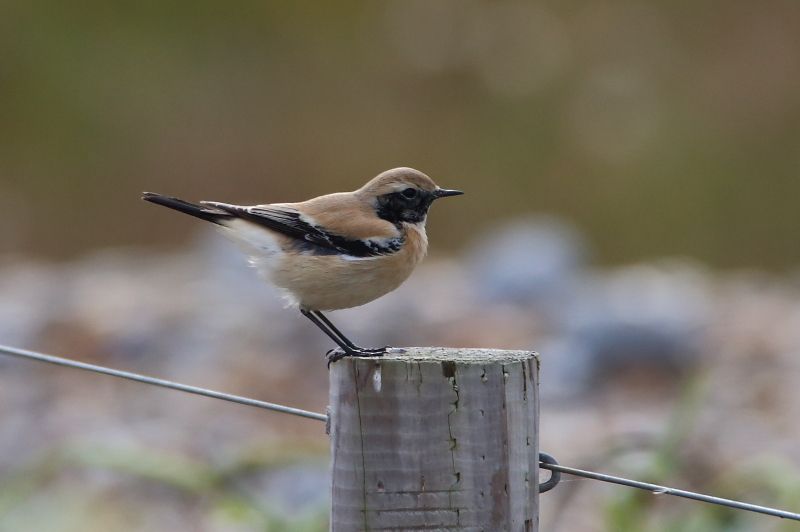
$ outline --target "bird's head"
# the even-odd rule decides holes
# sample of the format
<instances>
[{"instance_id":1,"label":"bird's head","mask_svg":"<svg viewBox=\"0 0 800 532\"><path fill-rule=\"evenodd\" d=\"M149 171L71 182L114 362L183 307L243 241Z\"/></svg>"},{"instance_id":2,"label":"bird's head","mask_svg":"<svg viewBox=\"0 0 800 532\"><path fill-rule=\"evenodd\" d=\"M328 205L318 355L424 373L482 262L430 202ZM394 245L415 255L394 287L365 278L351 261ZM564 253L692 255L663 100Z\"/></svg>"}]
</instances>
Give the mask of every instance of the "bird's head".
<instances>
[{"instance_id":1,"label":"bird's head","mask_svg":"<svg viewBox=\"0 0 800 532\"><path fill-rule=\"evenodd\" d=\"M430 177L415 169L404 167L400 167L383 172L371 180L356 193L373 204L379 217L396 224L405 222L415 224L424 222L429 208L433 201L439 198L464 194L460 191L439 188Z\"/></svg>"}]
</instances>

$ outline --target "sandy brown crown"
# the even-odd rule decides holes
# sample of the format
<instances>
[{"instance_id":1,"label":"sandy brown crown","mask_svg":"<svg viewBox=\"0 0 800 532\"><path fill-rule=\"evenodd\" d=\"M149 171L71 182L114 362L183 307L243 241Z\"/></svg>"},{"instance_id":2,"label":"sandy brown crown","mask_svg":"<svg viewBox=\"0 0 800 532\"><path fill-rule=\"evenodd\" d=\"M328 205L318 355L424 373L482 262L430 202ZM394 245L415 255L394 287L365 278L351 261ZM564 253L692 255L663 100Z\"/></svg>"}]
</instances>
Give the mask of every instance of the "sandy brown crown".
<instances>
[{"instance_id":1,"label":"sandy brown crown","mask_svg":"<svg viewBox=\"0 0 800 532\"><path fill-rule=\"evenodd\" d=\"M413 187L426 191L432 191L437 189L437 186L433 180L425 174L415 169L406 167L399 167L382 172L363 186L358 192L365 195L374 196L378 196L402 190L409 187Z\"/></svg>"}]
</instances>

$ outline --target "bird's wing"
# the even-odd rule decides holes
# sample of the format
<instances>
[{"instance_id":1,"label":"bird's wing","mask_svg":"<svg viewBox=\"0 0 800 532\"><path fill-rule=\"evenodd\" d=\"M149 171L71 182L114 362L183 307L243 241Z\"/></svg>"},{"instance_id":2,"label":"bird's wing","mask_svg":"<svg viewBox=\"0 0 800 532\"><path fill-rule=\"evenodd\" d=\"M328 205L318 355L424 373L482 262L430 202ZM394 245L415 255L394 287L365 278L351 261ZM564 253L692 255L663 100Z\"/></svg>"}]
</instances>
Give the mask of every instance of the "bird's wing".
<instances>
[{"instance_id":1,"label":"bird's wing","mask_svg":"<svg viewBox=\"0 0 800 532\"><path fill-rule=\"evenodd\" d=\"M401 237L387 239L349 238L339 234L321 225L312 218L289 205L274 204L251 206L238 206L215 202L201 202L205 205L220 209L246 221L262 226L294 239L302 250L318 254L340 254L363 258L389 254L399 250L403 242Z\"/></svg>"}]
</instances>

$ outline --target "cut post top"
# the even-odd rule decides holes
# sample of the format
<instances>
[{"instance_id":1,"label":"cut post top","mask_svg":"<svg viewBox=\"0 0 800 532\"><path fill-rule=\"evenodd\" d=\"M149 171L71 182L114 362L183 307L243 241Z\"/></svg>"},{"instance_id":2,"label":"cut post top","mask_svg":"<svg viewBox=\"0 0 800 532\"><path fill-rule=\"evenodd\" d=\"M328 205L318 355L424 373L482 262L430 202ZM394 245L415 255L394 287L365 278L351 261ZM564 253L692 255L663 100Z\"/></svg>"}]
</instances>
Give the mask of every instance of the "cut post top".
<instances>
[{"instance_id":1,"label":"cut post top","mask_svg":"<svg viewBox=\"0 0 800 532\"><path fill-rule=\"evenodd\" d=\"M451 362L462 364L482 364L493 363L507 364L521 362L533 359L538 360L538 353L530 351L471 348L424 347L406 347L402 348L389 348L387 353L381 356L367 357L357 357L361 360L378 362L383 361L400 361L412 363L423 363L428 362L432 363Z\"/></svg>"},{"instance_id":2,"label":"cut post top","mask_svg":"<svg viewBox=\"0 0 800 532\"><path fill-rule=\"evenodd\" d=\"M397 349L378 357L346 357L331 366L330 379L331 491L332 495L331 526L332 532L419 530L536 532L538 523L538 355L530 351L428 347Z\"/></svg>"}]
</instances>

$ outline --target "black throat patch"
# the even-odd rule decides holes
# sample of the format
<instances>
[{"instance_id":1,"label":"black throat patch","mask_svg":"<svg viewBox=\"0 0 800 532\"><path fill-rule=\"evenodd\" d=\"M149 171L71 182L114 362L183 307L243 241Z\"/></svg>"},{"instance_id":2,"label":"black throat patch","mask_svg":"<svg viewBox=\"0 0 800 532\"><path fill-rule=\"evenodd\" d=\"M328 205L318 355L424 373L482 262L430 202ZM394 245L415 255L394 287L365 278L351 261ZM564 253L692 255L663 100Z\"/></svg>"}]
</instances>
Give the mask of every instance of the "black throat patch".
<instances>
[{"instance_id":1,"label":"black throat patch","mask_svg":"<svg viewBox=\"0 0 800 532\"><path fill-rule=\"evenodd\" d=\"M399 228L402 222L417 223L424 221L430 206L435 198L432 192L420 191L412 199L405 196L400 192L396 192L378 196L376 212L379 217L392 223Z\"/></svg>"}]
</instances>

